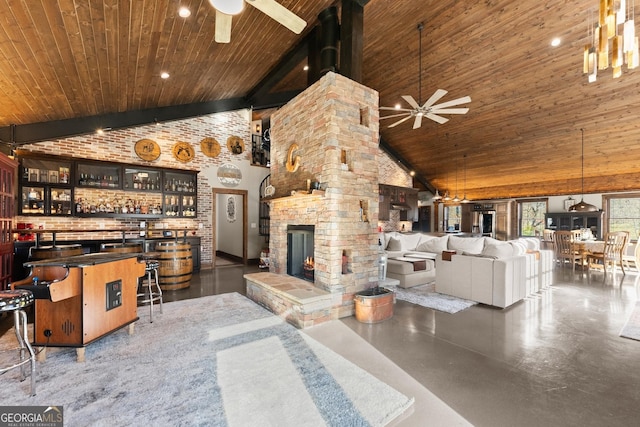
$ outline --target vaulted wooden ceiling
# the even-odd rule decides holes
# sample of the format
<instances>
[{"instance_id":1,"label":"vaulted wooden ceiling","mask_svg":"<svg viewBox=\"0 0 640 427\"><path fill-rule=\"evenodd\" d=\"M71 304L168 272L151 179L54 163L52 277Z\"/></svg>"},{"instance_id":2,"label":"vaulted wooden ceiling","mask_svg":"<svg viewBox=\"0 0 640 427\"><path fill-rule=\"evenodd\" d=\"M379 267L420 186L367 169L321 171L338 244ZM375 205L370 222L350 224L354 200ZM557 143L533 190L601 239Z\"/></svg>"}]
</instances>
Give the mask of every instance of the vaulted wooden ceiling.
<instances>
[{"instance_id":1,"label":"vaulted wooden ceiling","mask_svg":"<svg viewBox=\"0 0 640 427\"><path fill-rule=\"evenodd\" d=\"M401 101L401 95L411 95L422 103L438 88L449 90L442 102L468 95L472 100L468 114L451 116L445 125L425 119L420 129L412 129L413 119L391 129L386 126L394 120L380 120L380 134L385 144L416 171L416 181L455 193L478 199L581 193L581 127L585 133L584 193L635 190L640 189L640 69L624 70L622 77L613 80L610 69L599 72L597 82L589 84L582 72L582 51L587 39L588 22L597 15L598 0L572 0L556 2L533 0L434 1L416 0L371 0L364 6L363 65L362 83L379 91L381 106L392 106ZM296 35L251 6L233 18L231 44L214 43L215 13L207 0L0 0L0 127L20 130L21 126L59 127L67 120L102 117L124 112L159 111L174 106L195 105L215 110L243 106L285 60L297 62L295 68L270 87L271 93L305 89L304 59L289 56L318 22L318 14L328 7L342 5L338 0L282 0L278 1L309 23L303 34ZM415 27L424 21L422 41L422 77L419 81L419 33ZM185 19L178 16L179 5L191 8L192 15ZM552 38L561 37L561 46L553 48L550 44ZM170 79L160 79L162 70L170 73Z\"/></svg>"}]
</instances>

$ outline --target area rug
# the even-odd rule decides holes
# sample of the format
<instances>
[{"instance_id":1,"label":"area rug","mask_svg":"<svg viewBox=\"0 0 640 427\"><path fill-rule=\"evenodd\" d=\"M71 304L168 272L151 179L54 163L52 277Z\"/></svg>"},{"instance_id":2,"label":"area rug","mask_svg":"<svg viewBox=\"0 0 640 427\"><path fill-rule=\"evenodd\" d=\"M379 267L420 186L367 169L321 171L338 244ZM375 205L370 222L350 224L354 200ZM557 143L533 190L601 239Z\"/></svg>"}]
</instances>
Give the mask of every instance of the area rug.
<instances>
[{"instance_id":1,"label":"area rug","mask_svg":"<svg viewBox=\"0 0 640 427\"><path fill-rule=\"evenodd\" d=\"M632 339L640 341L640 303L636 302L636 304L630 316L625 324L622 329L619 335L623 337Z\"/></svg>"},{"instance_id":2,"label":"area rug","mask_svg":"<svg viewBox=\"0 0 640 427\"><path fill-rule=\"evenodd\" d=\"M428 283L430 284L421 285L409 288L404 288L396 286L388 287L396 292L396 299L405 301L428 308L453 314L466 309L477 304L477 302L435 292L435 283Z\"/></svg>"},{"instance_id":3,"label":"area rug","mask_svg":"<svg viewBox=\"0 0 640 427\"><path fill-rule=\"evenodd\" d=\"M63 406L65 425L127 426L132 425L281 426L384 426L412 406L413 399L402 394L243 296L232 293L167 303L162 314L155 312L153 323L149 323L149 307L140 307L134 335L130 335L123 329L86 346L86 363L77 363L74 349L49 349L46 361L37 365L37 397L28 397L29 381L19 382L19 369L3 374L0 398L3 404ZM13 331L9 330L0 339L0 350L15 345ZM8 353L3 350L0 363L6 367Z\"/></svg>"}]
</instances>

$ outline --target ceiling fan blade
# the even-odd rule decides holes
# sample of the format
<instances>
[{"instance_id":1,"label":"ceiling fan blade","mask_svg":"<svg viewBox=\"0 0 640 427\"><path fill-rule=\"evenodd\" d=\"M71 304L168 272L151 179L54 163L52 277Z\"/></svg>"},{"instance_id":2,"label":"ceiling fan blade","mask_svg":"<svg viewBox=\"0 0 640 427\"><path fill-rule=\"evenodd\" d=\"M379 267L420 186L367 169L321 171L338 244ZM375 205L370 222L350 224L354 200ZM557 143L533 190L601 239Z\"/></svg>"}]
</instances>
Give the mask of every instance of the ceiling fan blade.
<instances>
[{"instance_id":1,"label":"ceiling fan blade","mask_svg":"<svg viewBox=\"0 0 640 427\"><path fill-rule=\"evenodd\" d=\"M402 95L404 96L400 96L414 109L418 109L420 108L418 104L415 100L411 95Z\"/></svg>"},{"instance_id":2,"label":"ceiling fan blade","mask_svg":"<svg viewBox=\"0 0 640 427\"><path fill-rule=\"evenodd\" d=\"M250 4L296 34L300 34L307 24L308 23L278 3L274 0L244 0L249 4Z\"/></svg>"},{"instance_id":3,"label":"ceiling fan blade","mask_svg":"<svg viewBox=\"0 0 640 427\"><path fill-rule=\"evenodd\" d=\"M411 113L402 112L404 113L392 114L394 115L383 116L379 117L380 120L385 119L399 117L405 116Z\"/></svg>"},{"instance_id":4,"label":"ceiling fan blade","mask_svg":"<svg viewBox=\"0 0 640 427\"><path fill-rule=\"evenodd\" d=\"M426 108L432 105L448 93L448 91L441 89L437 89L427 101L423 104L422 108Z\"/></svg>"},{"instance_id":5,"label":"ceiling fan blade","mask_svg":"<svg viewBox=\"0 0 640 427\"><path fill-rule=\"evenodd\" d=\"M410 115L406 115L408 116L404 118L396 122L395 122L388 126L390 128L394 127L408 120L413 116Z\"/></svg>"},{"instance_id":6,"label":"ceiling fan blade","mask_svg":"<svg viewBox=\"0 0 640 427\"><path fill-rule=\"evenodd\" d=\"M440 109L432 108L431 111L432 113L441 114L466 114L469 110L469 108L460 108Z\"/></svg>"},{"instance_id":7,"label":"ceiling fan blade","mask_svg":"<svg viewBox=\"0 0 640 427\"><path fill-rule=\"evenodd\" d=\"M414 110L412 109L401 108L391 107L379 107L379 110L384 110L399 111L403 111L410 112Z\"/></svg>"},{"instance_id":8,"label":"ceiling fan blade","mask_svg":"<svg viewBox=\"0 0 640 427\"><path fill-rule=\"evenodd\" d=\"M437 122L437 123L442 124L443 124L450 120L446 118L432 113L426 113L425 116L430 119Z\"/></svg>"},{"instance_id":9,"label":"ceiling fan blade","mask_svg":"<svg viewBox=\"0 0 640 427\"><path fill-rule=\"evenodd\" d=\"M413 129L417 129L421 127L421 124L423 115L421 114L417 114L413 125Z\"/></svg>"},{"instance_id":10,"label":"ceiling fan blade","mask_svg":"<svg viewBox=\"0 0 640 427\"><path fill-rule=\"evenodd\" d=\"M465 96L465 97L460 98L440 104L432 106L432 110L438 109L442 109L448 107L471 102L471 98L469 96Z\"/></svg>"},{"instance_id":11,"label":"ceiling fan blade","mask_svg":"<svg viewBox=\"0 0 640 427\"><path fill-rule=\"evenodd\" d=\"M228 15L216 10L215 25L215 41L218 43L229 43L230 41L231 32L232 16Z\"/></svg>"}]
</instances>

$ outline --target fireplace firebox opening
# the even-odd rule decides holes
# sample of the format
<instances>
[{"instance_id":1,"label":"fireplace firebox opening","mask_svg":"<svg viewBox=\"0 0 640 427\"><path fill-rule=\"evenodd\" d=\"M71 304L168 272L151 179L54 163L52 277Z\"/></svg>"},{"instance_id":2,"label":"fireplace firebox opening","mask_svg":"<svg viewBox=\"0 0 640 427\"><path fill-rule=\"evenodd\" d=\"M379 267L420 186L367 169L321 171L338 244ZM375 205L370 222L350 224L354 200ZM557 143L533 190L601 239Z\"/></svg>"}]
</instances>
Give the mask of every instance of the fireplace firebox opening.
<instances>
[{"instance_id":1,"label":"fireplace firebox opening","mask_svg":"<svg viewBox=\"0 0 640 427\"><path fill-rule=\"evenodd\" d=\"M311 225L289 225L287 228L287 274L296 277L312 282L314 282L314 232L315 226Z\"/></svg>"}]
</instances>

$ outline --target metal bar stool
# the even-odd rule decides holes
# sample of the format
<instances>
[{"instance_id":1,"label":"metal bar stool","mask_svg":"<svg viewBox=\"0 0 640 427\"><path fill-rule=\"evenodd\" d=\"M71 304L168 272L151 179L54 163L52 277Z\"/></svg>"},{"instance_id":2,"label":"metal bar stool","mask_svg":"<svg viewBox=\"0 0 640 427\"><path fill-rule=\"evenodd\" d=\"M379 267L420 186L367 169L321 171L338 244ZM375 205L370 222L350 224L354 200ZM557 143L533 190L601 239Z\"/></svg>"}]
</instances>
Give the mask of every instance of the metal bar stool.
<instances>
[{"instance_id":1,"label":"metal bar stool","mask_svg":"<svg viewBox=\"0 0 640 427\"><path fill-rule=\"evenodd\" d=\"M142 292L137 293L138 303L142 304L149 303L150 309L150 322L153 323L153 308L154 302L159 302L160 308L160 313L162 313L163 295L158 279L158 271L159 263L155 258L157 255L153 253L143 253L138 256L138 259L145 262L145 270L146 276L143 276L143 280L140 281L139 290L141 286Z\"/></svg>"},{"instance_id":2,"label":"metal bar stool","mask_svg":"<svg viewBox=\"0 0 640 427\"><path fill-rule=\"evenodd\" d=\"M19 346L19 362L11 366L0 369L0 374L20 366L21 370L21 382L26 379L25 365L30 362L31 368L30 374L31 378L31 394L33 397L36 393L35 373L36 367L36 356L28 337L28 331L27 316L23 308L27 307L33 304L34 298L32 292L25 290L9 290L5 291L0 291L0 312L14 312L14 328ZM25 358L25 352L28 352L29 356Z\"/></svg>"}]
</instances>

